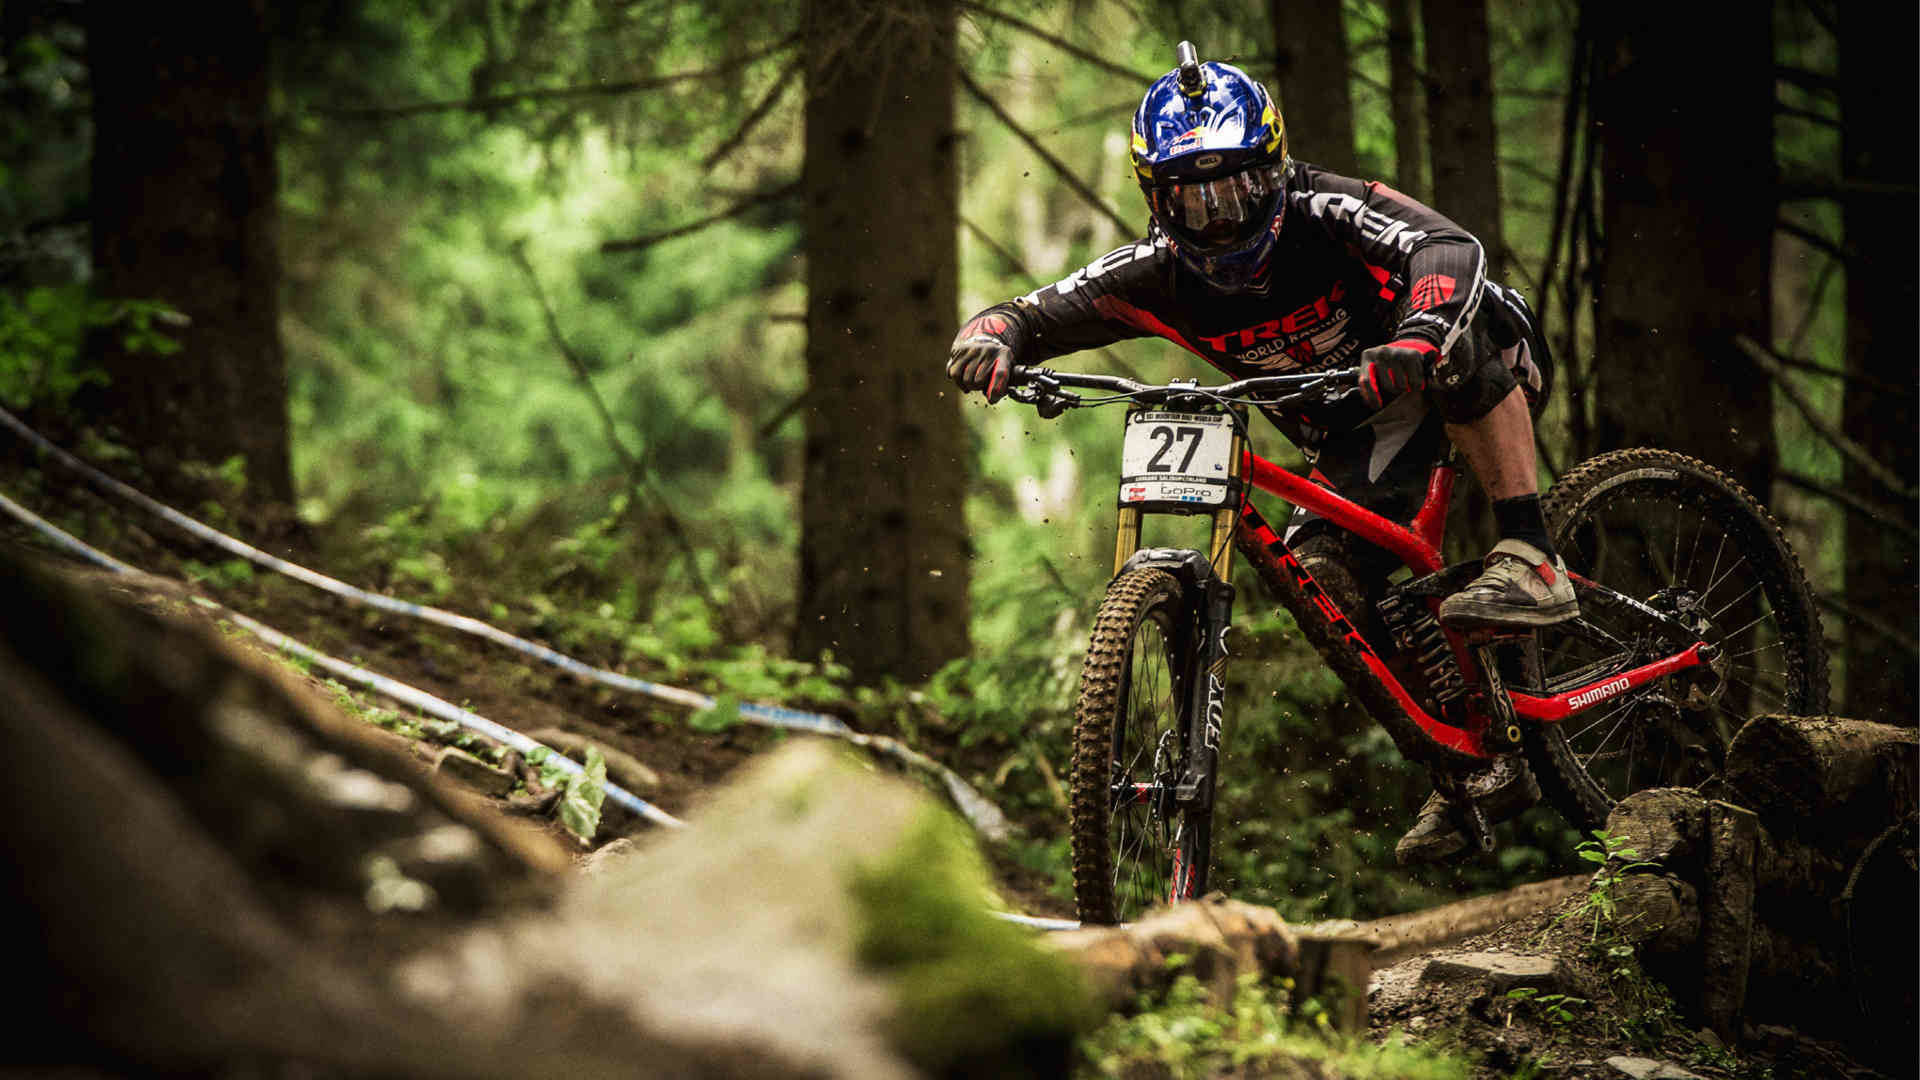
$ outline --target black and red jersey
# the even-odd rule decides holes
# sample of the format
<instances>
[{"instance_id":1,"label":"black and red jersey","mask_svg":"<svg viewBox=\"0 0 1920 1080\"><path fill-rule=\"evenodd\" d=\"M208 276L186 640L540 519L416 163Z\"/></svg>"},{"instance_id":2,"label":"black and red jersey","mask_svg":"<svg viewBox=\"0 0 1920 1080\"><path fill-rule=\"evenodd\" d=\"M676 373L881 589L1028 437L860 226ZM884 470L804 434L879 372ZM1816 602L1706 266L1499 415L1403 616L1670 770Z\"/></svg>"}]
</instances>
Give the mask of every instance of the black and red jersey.
<instances>
[{"instance_id":1,"label":"black and red jersey","mask_svg":"<svg viewBox=\"0 0 1920 1080\"><path fill-rule=\"evenodd\" d=\"M1287 186L1277 241L1267 272L1243 293L1217 292L1182 267L1159 233L1116 249L1054 284L981 312L961 331L960 338L986 334L1008 343L1018 363L1036 364L1070 352L1143 336L1159 336L1191 351L1234 378L1354 366L1363 348L1396 340L1421 340L1444 354L1466 330L1480 302L1485 276L1485 256L1476 238L1431 208L1383 184L1350 179L1299 161Z\"/></svg>"}]
</instances>

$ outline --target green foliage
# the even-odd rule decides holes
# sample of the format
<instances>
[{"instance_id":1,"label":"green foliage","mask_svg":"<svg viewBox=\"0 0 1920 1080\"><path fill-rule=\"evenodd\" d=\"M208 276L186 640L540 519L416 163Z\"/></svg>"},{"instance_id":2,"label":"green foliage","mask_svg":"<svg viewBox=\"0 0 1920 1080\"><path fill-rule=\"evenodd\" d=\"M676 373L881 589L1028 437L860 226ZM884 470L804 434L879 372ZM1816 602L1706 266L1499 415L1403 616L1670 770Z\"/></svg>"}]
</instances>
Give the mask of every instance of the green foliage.
<instances>
[{"instance_id":1,"label":"green foliage","mask_svg":"<svg viewBox=\"0 0 1920 1080\"><path fill-rule=\"evenodd\" d=\"M1598 867L1590 883L1588 891L1581 905L1560 917L1591 919L1590 941L1597 944L1603 935L1617 933L1615 887L1626 874L1658 866L1654 863L1639 860L1637 850L1628 846L1625 839L1602 830L1592 830L1590 839L1579 844L1575 851L1579 858Z\"/></svg>"},{"instance_id":2,"label":"green foliage","mask_svg":"<svg viewBox=\"0 0 1920 1080\"><path fill-rule=\"evenodd\" d=\"M1506 999L1514 1004L1515 1008L1539 1017L1551 1025L1559 1027L1574 1023L1576 1019L1574 1010L1591 1004L1585 999L1562 993L1541 993L1537 987L1517 987L1507 992Z\"/></svg>"},{"instance_id":3,"label":"green foliage","mask_svg":"<svg viewBox=\"0 0 1920 1080\"><path fill-rule=\"evenodd\" d=\"M911 1061L932 1075L996 1075L1019 1062L1048 1076L1047 1060L1066 1061L1071 1038L1091 1028L1098 1017L1078 972L1059 955L1041 947L1030 931L988 914L987 872L966 829L946 812L929 812L896 848L861 868L848 885L861 923L855 951L860 964L893 983L898 1009L889 1025L890 1036Z\"/></svg>"},{"instance_id":4,"label":"green foliage","mask_svg":"<svg viewBox=\"0 0 1920 1080\"><path fill-rule=\"evenodd\" d=\"M1080 1075L1158 1074L1180 1079L1226 1075L1335 1075L1352 1080L1465 1080L1471 1069L1470 1062L1392 1039L1380 1044L1332 1032L1316 1002L1305 1002L1296 1010L1291 1001L1291 979L1274 984L1251 972L1238 980L1231 1002L1215 1003L1194 975L1178 975L1162 1002L1145 1001L1134 1015L1114 1018L1080 1043ZM1326 1068L1309 1073L1305 1063Z\"/></svg>"},{"instance_id":5,"label":"green foliage","mask_svg":"<svg viewBox=\"0 0 1920 1080\"><path fill-rule=\"evenodd\" d=\"M739 699L730 696L715 699L714 704L691 715L688 720L688 725L696 731L709 732L716 732L728 729L740 722Z\"/></svg>"},{"instance_id":6,"label":"green foliage","mask_svg":"<svg viewBox=\"0 0 1920 1080\"><path fill-rule=\"evenodd\" d=\"M189 580L196 584L208 584L217 589L226 590L251 584L256 579L253 565L246 560L235 558L212 564L204 564L194 560L186 560L181 566Z\"/></svg>"},{"instance_id":7,"label":"green foliage","mask_svg":"<svg viewBox=\"0 0 1920 1080\"><path fill-rule=\"evenodd\" d=\"M606 764L603 752L596 746L589 748L581 772L569 774L557 810L559 822L585 846L590 846L598 830L607 785Z\"/></svg>"},{"instance_id":8,"label":"green foliage","mask_svg":"<svg viewBox=\"0 0 1920 1080\"><path fill-rule=\"evenodd\" d=\"M106 385L107 375L84 361L81 351L87 334L94 331L113 333L128 352L164 356L177 352L181 346L161 328L163 324L181 324L185 318L162 302L129 300L111 301L90 298L82 285L30 287L21 293L0 290L0 403L17 410L35 406L64 409L73 395L88 385Z\"/></svg>"}]
</instances>

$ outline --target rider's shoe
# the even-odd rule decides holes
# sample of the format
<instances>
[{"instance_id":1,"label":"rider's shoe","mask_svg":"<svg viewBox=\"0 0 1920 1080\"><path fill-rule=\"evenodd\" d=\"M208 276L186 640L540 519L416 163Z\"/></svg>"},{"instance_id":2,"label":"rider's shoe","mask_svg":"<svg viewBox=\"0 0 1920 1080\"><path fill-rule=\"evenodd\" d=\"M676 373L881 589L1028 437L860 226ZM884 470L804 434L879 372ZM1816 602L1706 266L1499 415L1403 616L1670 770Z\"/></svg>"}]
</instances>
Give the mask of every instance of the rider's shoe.
<instances>
[{"instance_id":1,"label":"rider's shoe","mask_svg":"<svg viewBox=\"0 0 1920 1080\"><path fill-rule=\"evenodd\" d=\"M1578 616L1578 604L1563 560L1557 555L1549 558L1535 546L1516 539L1504 539L1486 556L1484 572L1468 586L1444 600L1438 611L1439 622L1453 629L1508 628L1523 630L1553 625Z\"/></svg>"},{"instance_id":2,"label":"rider's shoe","mask_svg":"<svg viewBox=\"0 0 1920 1080\"><path fill-rule=\"evenodd\" d=\"M1522 757L1516 753L1500 757L1491 765L1464 778L1465 788L1485 817L1489 827L1514 816L1538 802L1542 792ZM1446 859L1467 847L1468 841L1455 817L1453 802L1436 790L1421 808L1415 824L1396 844L1395 856L1402 865Z\"/></svg>"}]
</instances>

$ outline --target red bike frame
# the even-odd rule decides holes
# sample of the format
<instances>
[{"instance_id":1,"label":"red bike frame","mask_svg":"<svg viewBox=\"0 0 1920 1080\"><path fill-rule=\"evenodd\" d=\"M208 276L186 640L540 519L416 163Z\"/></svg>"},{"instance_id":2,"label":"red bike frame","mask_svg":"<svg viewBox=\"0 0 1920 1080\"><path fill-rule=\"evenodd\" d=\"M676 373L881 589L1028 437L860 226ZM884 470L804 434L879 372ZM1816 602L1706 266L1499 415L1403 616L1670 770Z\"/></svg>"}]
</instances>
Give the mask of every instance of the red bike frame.
<instances>
[{"instance_id":1,"label":"red bike frame","mask_svg":"<svg viewBox=\"0 0 1920 1080\"><path fill-rule=\"evenodd\" d=\"M1333 524L1393 553L1420 576L1440 572L1446 513L1458 470L1444 464L1433 468L1424 500L1409 528L1361 507L1324 485L1247 451L1243 458L1243 474L1253 487L1309 510ZM1493 756L1485 738L1489 719L1480 708L1469 708L1468 727L1460 727L1427 713L1332 600L1311 579L1277 532L1254 510L1249 499L1243 506L1244 525L1256 554L1273 560L1309 593L1316 611L1332 633L1354 647L1363 663L1407 717L1439 745L1477 758ZM1546 697L1511 692L1515 713L1541 723L1555 723L1597 706L1643 684L1703 663L1699 642L1671 656ZM1463 634L1444 630L1463 672L1474 682L1478 670ZM1577 587L1594 588L1594 583L1573 574Z\"/></svg>"}]
</instances>

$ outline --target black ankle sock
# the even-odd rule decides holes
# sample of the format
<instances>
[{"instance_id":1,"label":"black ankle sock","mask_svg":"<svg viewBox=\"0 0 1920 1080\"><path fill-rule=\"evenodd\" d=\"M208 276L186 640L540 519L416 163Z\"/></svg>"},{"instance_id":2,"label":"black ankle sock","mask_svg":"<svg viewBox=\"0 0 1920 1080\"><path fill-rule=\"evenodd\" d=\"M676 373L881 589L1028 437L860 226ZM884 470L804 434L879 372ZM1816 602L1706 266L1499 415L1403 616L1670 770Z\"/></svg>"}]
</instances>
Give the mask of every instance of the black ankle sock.
<instances>
[{"instance_id":1,"label":"black ankle sock","mask_svg":"<svg viewBox=\"0 0 1920 1080\"><path fill-rule=\"evenodd\" d=\"M1551 560L1556 554L1543 517L1539 496L1536 493L1493 501L1492 508L1502 538L1523 541L1539 549Z\"/></svg>"}]
</instances>

